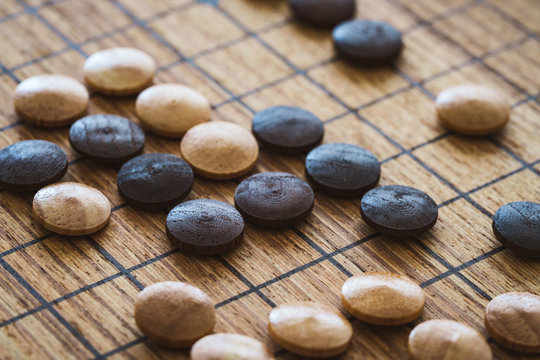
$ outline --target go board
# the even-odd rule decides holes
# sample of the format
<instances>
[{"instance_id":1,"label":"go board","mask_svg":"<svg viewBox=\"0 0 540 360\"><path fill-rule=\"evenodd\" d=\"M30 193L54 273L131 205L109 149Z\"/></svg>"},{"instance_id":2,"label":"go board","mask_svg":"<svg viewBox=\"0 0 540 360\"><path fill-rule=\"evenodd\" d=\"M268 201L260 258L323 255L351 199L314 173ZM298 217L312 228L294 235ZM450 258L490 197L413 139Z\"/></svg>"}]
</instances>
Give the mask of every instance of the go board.
<instances>
[{"instance_id":1,"label":"go board","mask_svg":"<svg viewBox=\"0 0 540 360\"><path fill-rule=\"evenodd\" d=\"M432 0L358 0L358 17L387 21L403 32L404 52L394 67L364 69L351 66L335 57L330 31L314 29L296 22L284 0L71 0L3 0L0 5L0 148L25 139L46 139L59 145L68 153L70 165L64 181L78 181L99 189L110 199L114 211L106 229L85 238L70 238L52 234L38 225L31 215L32 196L0 191L0 358L9 359L109 358L114 359L188 359L188 352L167 350L147 342L134 324L133 305L139 290L155 281L184 280L204 289L217 305L217 331L247 334L267 343L278 359L296 358L271 342L266 329L268 314L275 305L298 300L313 300L340 308L340 287L349 276L373 269L407 274L423 287L428 297L422 317L406 327L375 327L353 319L354 341L342 359L407 359L407 338L412 326L429 319L447 318L465 322L487 336L483 323L484 307L493 296L510 291L540 292L540 262L517 257L496 240L491 229L491 217L501 205L516 200L540 201L540 5L537 0L436 1ZM315 209L304 223L282 230L267 230L247 225L243 245L221 256L197 257L182 254L165 238L165 212L140 211L126 205L116 190L117 168L85 161L68 145L68 129L44 130L21 123L12 108L15 85L25 78L42 73L61 73L82 80L83 61L90 53L113 46L137 47L153 55L159 66L155 83L176 82L193 87L209 98L213 106L212 119L234 122L249 129L254 113L273 105L297 105L309 110L325 121L324 143L339 142L353 143L371 150L382 163L381 183L414 186L432 195L439 207L439 220L431 231L415 239L395 240L374 232L360 218L359 199L334 199L316 191ZM443 88L469 80L497 88L508 96L513 107L510 123L501 133L487 138L462 137L444 130L435 119L434 98ZM285 171L304 178L304 156L272 154L262 149L254 172ZM189 199L210 198L232 203L237 181L212 181L197 177ZM136 120L133 98L114 98L92 95L89 112L121 115ZM148 135L144 152L179 153L179 141ZM519 358L488 339L497 360Z\"/></svg>"}]
</instances>

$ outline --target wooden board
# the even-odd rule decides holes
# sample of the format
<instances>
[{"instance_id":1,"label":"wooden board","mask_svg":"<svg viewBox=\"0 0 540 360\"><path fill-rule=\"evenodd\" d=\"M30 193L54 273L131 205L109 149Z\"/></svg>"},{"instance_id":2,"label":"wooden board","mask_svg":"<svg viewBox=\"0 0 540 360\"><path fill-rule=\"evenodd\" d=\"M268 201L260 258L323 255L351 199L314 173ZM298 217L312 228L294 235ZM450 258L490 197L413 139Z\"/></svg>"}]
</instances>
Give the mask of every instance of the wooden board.
<instances>
[{"instance_id":1,"label":"wooden board","mask_svg":"<svg viewBox=\"0 0 540 360\"><path fill-rule=\"evenodd\" d=\"M161 280L184 280L203 288L217 304L217 331L245 333L266 342L281 360L295 358L272 343L266 331L267 313L277 304L297 300L313 300L340 307L339 290L348 276L370 270L386 270L407 274L423 285L428 298L423 316L407 327L374 327L354 320L354 342L342 359L405 359L407 336L413 326L426 319L449 318L465 322L487 335L483 325L483 308L492 297L508 291L540 292L540 262L518 258L496 241L491 229L491 216L500 205L517 200L540 201L540 3L536 0L445 1L423 0L359 0L359 17L386 20L404 32L405 51L395 68L359 69L339 61L332 50L330 31L315 30L294 21L284 0L88 0L82 1L2 0L0 4L0 148L24 139L39 138L55 142L65 149L71 162L65 180L82 182L104 191L114 207L109 227L89 238L69 238L48 233L31 216L31 196L0 191L0 359L60 359L69 358L156 359L188 358L187 352L172 351L147 343L133 322L133 303L140 288ZM197 258L179 253L166 238L164 228L165 212L143 212L125 205L116 190L116 168L84 161L68 146L68 129L44 130L25 125L16 118L12 106L14 88L20 80L40 73L62 73L81 79L85 57L97 50L120 45L138 47L154 55L159 65L156 83L177 82L194 87L206 95L213 103L213 119L235 122L249 129L253 113L276 104L298 105L315 113L326 122L324 142L350 142L372 150L383 163L381 184L405 184L427 191L440 205L440 218L433 230L417 239L395 240L376 234L359 218L359 199L336 200L317 192L315 209L306 222L289 229L268 231L247 225L244 245L222 256ZM493 86L504 92L514 105L511 122L503 132L490 138L465 138L449 133L437 123L432 99L442 88L469 80ZM210 197L232 203L237 182L197 179L190 199ZM274 155L263 150L255 171L283 170L303 177L303 157ZM93 95L89 113L115 113L135 119L133 98L111 98ZM179 142L148 135L145 151L179 153ZM520 358L491 342L496 359Z\"/></svg>"}]
</instances>

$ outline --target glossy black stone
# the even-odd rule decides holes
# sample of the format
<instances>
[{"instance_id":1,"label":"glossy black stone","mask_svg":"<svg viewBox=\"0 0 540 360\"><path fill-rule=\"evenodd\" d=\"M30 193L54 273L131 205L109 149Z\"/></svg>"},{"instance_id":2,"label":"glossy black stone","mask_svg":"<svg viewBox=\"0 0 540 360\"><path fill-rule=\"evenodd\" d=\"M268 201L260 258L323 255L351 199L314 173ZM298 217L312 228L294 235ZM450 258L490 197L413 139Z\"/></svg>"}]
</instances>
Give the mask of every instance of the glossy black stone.
<instances>
[{"instance_id":1,"label":"glossy black stone","mask_svg":"<svg viewBox=\"0 0 540 360\"><path fill-rule=\"evenodd\" d=\"M166 222L166 230L168 238L176 244L180 249L185 251L203 255L210 255L220 253L231 249L241 242L244 225L243 219L239 212L232 206L217 200L203 199L198 199L185 202L178 205L169 212Z\"/></svg>"},{"instance_id":2,"label":"glossy black stone","mask_svg":"<svg viewBox=\"0 0 540 360\"><path fill-rule=\"evenodd\" d=\"M172 154L153 153L138 156L125 163L120 169L118 174L117 181L118 189L121 195L132 205L145 209L154 209L167 208L176 204L183 200L190 192L193 184L194 178L193 172L189 164L182 159Z\"/></svg>"},{"instance_id":3,"label":"glossy black stone","mask_svg":"<svg viewBox=\"0 0 540 360\"><path fill-rule=\"evenodd\" d=\"M48 141L40 140L27 140L15 143L5 148L0 151L0 188L18 192L30 192L39 190L43 186L53 183L61 179L65 174L68 168L68 159L64 150L57 145Z\"/></svg>"},{"instance_id":4,"label":"glossy black stone","mask_svg":"<svg viewBox=\"0 0 540 360\"><path fill-rule=\"evenodd\" d=\"M98 114L87 116L78 120L71 126L69 134L69 140L72 147L78 152L96 161L108 163L121 163L126 161L141 152L144 146L145 136L141 128L134 122L126 118L113 115Z\"/></svg>"},{"instance_id":5,"label":"glossy black stone","mask_svg":"<svg viewBox=\"0 0 540 360\"><path fill-rule=\"evenodd\" d=\"M335 47L338 53L344 58L360 65L376 66L381 65L386 65L394 61L401 52L403 45L401 33L391 25L381 22L369 20L353 20L342 23L333 30L333 38Z\"/></svg>"},{"instance_id":6,"label":"glossy black stone","mask_svg":"<svg viewBox=\"0 0 540 360\"><path fill-rule=\"evenodd\" d=\"M368 190L376 185L380 177L380 164L374 155L366 149L351 144L337 143L331 143L318 146L307 155L305 167L307 177L317 188L331 195L344 197L353 196L360 196Z\"/></svg>"},{"instance_id":7,"label":"glossy black stone","mask_svg":"<svg viewBox=\"0 0 540 360\"><path fill-rule=\"evenodd\" d=\"M355 15L356 7L356 0L290 0L289 3L292 10L299 19L305 22L318 27L332 27L347 19L351 18Z\"/></svg>"},{"instance_id":8,"label":"glossy black stone","mask_svg":"<svg viewBox=\"0 0 540 360\"><path fill-rule=\"evenodd\" d=\"M264 110L256 114L253 119L252 131L255 136L264 147L271 150L282 152L292 153L308 151L321 142L324 134L323 124L318 117L308 111L297 107L287 106L276 106Z\"/></svg>"},{"instance_id":9,"label":"glossy black stone","mask_svg":"<svg viewBox=\"0 0 540 360\"><path fill-rule=\"evenodd\" d=\"M523 201L508 203L497 210L494 216L492 225L494 233L498 240L517 254L526 257L540 258L540 204L538 203Z\"/></svg>"},{"instance_id":10,"label":"glossy black stone","mask_svg":"<svg viewBox=\"0 0 540 360\"><path fill-rule=\"evenodd\" d=\"M250 177L240 183L235 192L235 205L246 221L257 225L269 227L286 227L298 223L308 216L312 210L314 202L314 195L310 186L303 180L291 174L276 172L266 172L257 174Z\"/></svg>"},{"instance_id":11,"label":"glossy black stone","mask_svg":"<svg viewBox=\"0 0 540 360\"><path fill-rule=\"evenodd\" d=\"M365 194L361 201L361 214L366 223L378 231L384 234L396 237L412 237L420 235L433 227L437 220L438 214L438 209L436 204L433 199L423 192L417 189L405 186L395 185L389 185L372 189Z\"/></svg>"}]
</instances>

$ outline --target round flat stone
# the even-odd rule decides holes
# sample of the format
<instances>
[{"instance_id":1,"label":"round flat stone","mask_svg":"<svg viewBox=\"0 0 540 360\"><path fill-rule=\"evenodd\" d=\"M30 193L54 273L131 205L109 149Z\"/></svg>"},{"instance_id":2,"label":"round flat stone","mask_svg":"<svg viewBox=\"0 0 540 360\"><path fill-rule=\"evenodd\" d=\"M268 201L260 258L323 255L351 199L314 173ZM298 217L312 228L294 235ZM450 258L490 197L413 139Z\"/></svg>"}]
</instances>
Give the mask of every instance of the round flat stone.
<instances>
[{"instance_id":1,"label":"round flat stone","mask_svg":"<svg viewBox=\"0 0 540 360\"><path fill-rule=\"evenodd\" d=\"M339 143L332 143L318 146L307 155L305 165L306 174L309 180L319 189L331 195L346 197L353 196L358 196L363 194L378 183L380 176L380 166L378 161L374 155L367 150L355 145Z\"/></svg>"},{"instance_id":2,"label":"round flat stone","mask_svg":"<svg viewBox=\"0 0 540 360\"><path fill-rule=\"evenodd\" d=\"M485 324L488 331L493 338L500 344L509 349L520 352L535 354L540 354L540 296L524 292L510 292L498 296L492 299L487 305L485 313Z\"/></svg>"},{"instance_id":3,"label":"round flat stone","mask_svg":"<svg viewBox=\"0 0 540 360\"><path fill-rule=\"evenodd\" d=\"M474 360L493 360L491 349L484 338L479 332L464 324L455 321L442 319L435 320L429 320L417 325L409 335L408 348L411 359L416 360L431 360L435 359L456 360L461 360L465 359Z\"/></svg>"},{"instance_id":4,"label":"round flat stone","mask_svg":"<svg viewBox=\"0 0 540 360\"><path fill-rule=\"evenodd\" d=\"M201 94L189 87L177 84L159 84L151 87L140 93L136 101L136 112L143 123L150 131L161 136L179 138L185 134L190 128L201 123L209 121L210 117L211 109L209 101Z\"/></svg>"},{"instance_id":5,"label":"round flat stone","mask_svg":"<svg viewBox=\"0 0 540 360\"><path fill-rule=\"evenodd\" d=\"M353 334L353 329L345 317L335 309L315 302L296 302L277 306L270 312L268 329L271 337L277 344L295 354L310 357L328 357L337 355L345 351L349 345Z\"/></svg>"},{"instance_id":6,"label":"round flat stone","mask_svg":"<svg viewBox=\"0 0 540 360\"><path fill-rule=\"evenodd\" d=\"M267 172L254 175L246 179L239 184L235 193L235 205L245 219L253 224L270 227L286 227L298 223L308 216L312 210L314 202L314 195L310 186L303 180L291 174L276 172Z\"/></svg>"},{"instance_id":7,"label":"round flat stone","mask_svg":"<svg viewBox=\"0 0 540 360\"><path fill-rule=\"evenodd\" d=\"M138 156L125 163L120 169L118 173L117 183L120 194L132 205L145 209L153 209L168 208L182 201L190 192L193 184L194 178L191 167L182 159L172 154L156 153L151 153Z\"/></svg>"},{"instance_id":8,"label":"round flat stone","mask_svg":"<svg viewBox=\"0 0 540 360\"><path fill-rule=\"evenodd\" d=\"M338 53L345 58L360 65L385 65L391 63L397 58L401 51L403 46L401 33L391 25L383 22L368 20L351 20L338 25L333 31L333 39L335 47Z\"/></svg>"},{"instance_id":9,"label":"round flat stone","mask_svg":"<svg viewBox=\"0 0 540 360\"><path fill-rule=\"evenodd\" d=\"M65 174L68 168L68 159L66 154L57 144L42 140L25 140L8 146L0 151L0 187L12 191L22 192L29 191L36 191L46 185L60 180Z\"/></svg>"},{"instance_id":10,"label":"round flat stone","mask_svg":"<svg viewBox=\"0 0 540 360\"><path fill-rule=\"evenodd\" d=\"M475 84L465 84L452 87L446 89L439 94L436 100L436 107L439 119L443 125L452 130L465 135L487 135L495 132L503 128L507 123L510 117L511 107L507 98L500 92L489 87Z\"/></svg>"},{"instance_id":11,"label":"round flat stone","mask_svg":"<svg viewBox=\"0 0 540 360\"><path fill-rule=\"evenodd\" d=\"M224 180L236 178L249 172L255 166L259 153L257 141L250 132L238 125L231 123L219 121L214 121L200 124L190 129L181 140L180 149L183 158L192 166L196 174L207 178Z\"/></svg>"},{"instance_id":12,"label":"round flat stone","mask_svg":"<svg viewBox=\"0 0 540 360\"><path fill-rule=\"evenodd\" d=\"M418 236L432 228L436 222L438 215L438 209L436 204L433 199L423 192L417 189L405 186L395 185L389 185L376 188L369 191L364 195L361 201L361 214L366 223L383 234L398 237L411 237Z\"/></svg>"},{"instance_id":13,"label":"round flat stone","mask_svg":"<svg viewBox=\"0 0 540 360\"><path fill-rule=\"evenodd\" d=\"M289 0L290 7L298 18L312 25L320 27L332 27L347 19L351 18L355 15L356 9L356 1L354 0Z\"/></svg>"},{"instance_id":14,"label":"round flat stone","mask_svg":"<svg viewBox=\"0 0 540 360\"><path fill-rule=\"evenodd\" d=\"M256 114L253 119L252 129L255 136L261 143L264 146L271 150L290 153L307 151L321 142L324 134L324 128L322 123L318 117L311 113L301 108L288 106L276 106L264 110Z\"/></svg>"},{"instance_id":15,"label":"round flat stone","mask_svg":"<svg viewBox=\"0 0 540 360\"><path fill-rule=\"evenodd\" d=\"M344 284L342 288L342 303L344 307L350 314L363 321L377 325L402 325L411 322L420 316L423 310L425 301L425 296L423 291L419 285L406 276L387 272L367 272L360 275L349 278Z\"/></svg>"},{"instance_id":16,"label":"round flat stone","mask_svg":"<svg viewBox=\"0 0 540 360\"><path fill-rule=\"evenodd\" d=\"M190 356L190 360L274 360L273 356L264 344L257 340L247 336L236 334L218 333L206 336L197 341L191 349Z\"/></svg>"},{"instance_id":17,"label":"round flat stone","mask_svg":"<svg viewBox=\"0 0 540 360\"><path fill-rule=\"evenodd\" d=\"M175 348L189 347L199 339L211 333L215 323L215 311L213 302L203 291L196 287L183 282L167 281L156 283L147 287L140 292L135 303L134 317L138 327L144 335L157 344Z\"/></svg>"},{"instance_id":18,"label":"round flat stone","mask_svg":"<svg viewBox=\"0 0 540 360\"><path fill-rule=\"evenodd\" d=\"M36 193L34 197L32 210L35 218L40 224L50 231L65 235L78 236L86 235L94 233L103 228L108 223L111 210L109 200L99 190L83 184L71 182L62 182L49 185L43 188Z\"/></svg>"},{"instance_id":19,"label":"round flat stone","mask_svg":"<svg viewBox=\"0 0 540 360\"><path fill-rule=\"evenodd\" d=\"M178 205L169 212L166 222L166 229L169 239L176 244L182 250L198 254L207 255L221 253L229 250L233 248L241 242L244 225L244 221L240 213L232 206L217 200L203 199L198 199L185 202Z\"/></svg>"},{"instance_id":20,"label":"round flat stone","mask_svg":"<svg viewBox=\"0 0 540 360\"><path fill-rule=\"evenodd\" d=\"M16 112L22 119L31 124L42 127L59 127L68 125L84 114L87 110L89 99L89 95L87 89L77 80L67 76L61 75L39 75L27 79L23 81L16 87L15 94L14 104Z\"/></svg>"},{"instance_id":21,"label":"round flat stone","mask_svg":"<svg viewBox=\"0 0 540 360\"><path fill-rule=\"evenodd\" d=\"M493 231L498 240L517 254L526 257L531 257L540 258L540 203L521 201L507 204L498 209L493 218Z\"/></svg>"},{"instance_id":22,"label":"round flat stone","mask_svg":"<svg viewBox=\"0 0 540 360\"><path fill-rule=\"evenodd\" d=\"M138 49L123 47L117 47L98 51L86 59L84 66L84 72L85 80L92 89L103 94L120 96L136 94L151 84L156 70L156 65L154 60L146 53Z\"/></svg>"},{"instance_id":23,"label":"round flat stone","mask_svg":"<svg viewBox=\"0 0 540 360\"><path fill-rule=\"evenodd\" d=\"M87 116L78 120L71 126L69 134L69 140L71 145L75 150L83 155L100 162L111 163L121 163L126 161L141 152L144 146L145 137L144 133L138 125L132 121L126 118L113 115L98 114Z\"/></svg>"}]
</instances>

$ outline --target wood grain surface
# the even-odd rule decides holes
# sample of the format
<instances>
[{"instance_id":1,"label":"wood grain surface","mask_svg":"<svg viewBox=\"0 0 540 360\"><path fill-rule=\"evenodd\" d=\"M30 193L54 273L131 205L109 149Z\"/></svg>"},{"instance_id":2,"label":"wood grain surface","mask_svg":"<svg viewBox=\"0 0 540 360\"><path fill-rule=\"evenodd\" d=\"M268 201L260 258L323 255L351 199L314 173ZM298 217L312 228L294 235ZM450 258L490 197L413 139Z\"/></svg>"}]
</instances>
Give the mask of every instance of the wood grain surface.
<instances>
[{"instance_id":1,"label":"wood grain surface","mask_svg":"<svg viewBox=\"0 0 540 360\"><path fill-rule=\"evenodd\" d=\"M536 0L359 0L358 17L385 20L403 31L405 50L394 68L358 69L335 58L330 31L310 28L293 19L285 0L1 0L0 7L0 148L24 139L45 139L60 145L68 154L71 166L62 181L78 181L101 190L110 200L113 210L109 226L90 237L71 238L49 233L31 217L32 195L0 191L0 359L188 359L188 351L172 351L147 342L134 324L133 303L140 289L157 281L176 280L188 281L206 291L217 305L217 332L234 332L252 336L266 343L280 360L296 358L271 342L266 329L269 310L288 301L313 300L342 309L338 294L346 278L364 271L391 271L407 275L421 284L427 294L424 314L409 326L380 327L353 320L353 344L341 359L406 359L407 336L414 325L429 319L446 318L465 322L487 336L483 323L483 311L490 298L509 291L540 292L540 261L519 258L496 241L491 229L491 216L500 205L516 200L540 201L540 2ZM159 67L155 83L178 82L205 94L213 106L212 119L233 122L249 129L254 113L272 105L296 105L308 109L325 121L325 142L348 142L368 148L382 161L381 185L399 184L417 187L431 195L439 205L439 221L431 231L416 239L395 240L375 233L360 219L359 199L334 199L317 192L314 211L304 223L282 230L265 230L247 224L243 245L221 256L198 257L182 254L165 238L165 212L144 212L127 206L116 191L117 168L84 160L68 145L68 128L49 130L28 126L17 118L13 109L13 91L20 80L42 73L61 73L82 80L84 60L90 53L113 46L133 46L152 54ZM510 122L502 132L487 138L467 138L450 133L437 123L433 98L445 87L471 81L499 88L514 104ZM274 155L262 149L254 172L286 171L304 178L303 156ZM189 199L211 198L232 203L237 181L212 181L197 177ZM91 97L89 113L112 113L136 120L133 97L111 98L96 94ZM166 152L179 155L179 142L148 134L144 152ZM488 339L496 359L516 359L522 356L508 351Z\"/></svg>"}]
</instances>

